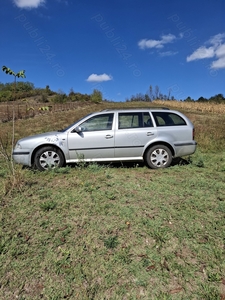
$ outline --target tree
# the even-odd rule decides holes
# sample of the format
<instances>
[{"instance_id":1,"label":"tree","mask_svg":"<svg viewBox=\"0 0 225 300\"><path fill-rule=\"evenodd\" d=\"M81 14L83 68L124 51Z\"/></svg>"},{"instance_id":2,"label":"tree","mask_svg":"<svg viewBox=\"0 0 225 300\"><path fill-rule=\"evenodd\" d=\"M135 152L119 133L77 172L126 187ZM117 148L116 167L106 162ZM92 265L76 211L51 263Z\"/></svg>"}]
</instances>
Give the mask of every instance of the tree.
<instances>
[{"instance_id":1,"label":"tree","mask_svg":"<svg viewBox=\"0 0 225 300\"><path fill-rule=\"evenodd\" d=\"M12 70L9 68L5 66L3 66L1 70L7 74L14 76L14 101L16 100L16 78L26 78L25 74L25 70L22 70L17 73L16 73ZM13 160L12 153L12 151L11 152L11 158L9 163L9 161L8 156L6 151L4 151L4 156L7 160L9 164L9 168L14 179L15 181L15 172ZM14 102L13 103L13 117L12 122L13 126L12 135L12 147L11 151L13 148L14 146L15 132L15 111ZM1 142L1 148L3 148L2 152L3 150L5 150Z\"/></svg>"},{"instance_id":2,"label":"tree","mask_svg":"<svg viewBox=\"0 0 225 300\"><path fill-rule=\"evenodd\" d=\"M164 98L163 94L160 92L158 98L158 99L163 100Z\"/></svg>"},{"instance_id":3,"label":"tree","mask_svg":"<svg viewBox=\"0 0 225 300\"><path fill-rule=\"evenodd\" d=\"M25 70L22 70L17 73L16 73L12 70L11 69L6 67L7 66L3 66L2 69L2 71L6 73L6 74L13 75L14 77L14 85L16 88L16 80L17 76L19 78L26 78L25 74Z\"/></svg>"},{"instance_id":4,"label":"tree","mask_svg":"<svg viewBox=\"0 0 225 300\"><path fill-rule=\"evenodd\" d=\"M188 102L193 102L194 100L189 96L183 101Z\"/></svg>"},{"instance_id":5,"label":"tree","mask_svg":"<svg viewBox=\"0 0 225 300\"><path fill-rule=\"evenodd\" d=\"M46 85L45 89L45 93L48 95L51 95L51 91L49 85Z\"/></svg>"},{"instance_id":6,"label":"tree","mask_svg":"<svg viewBox=\"0 0 225 300\"><path fill-rule=\"evenodd\" d=\"M148 94L145 94L144 97L144 101L147 102L151 102L151 99Z\"/></svg>"},{"instance_id":7,"label":"tree","mask_svg":"<svg viewBox=\"0 0 225 300\"><path fill-rule=\"evenodd\" d=\"M16 93L17 85L16 78L26 78L25 74L25 70L22 70L17 73L16 73L12 70L9 68L5 66L3 66L2 69L2 71L6 73L7 74L14 76L14 89L13 87L14 93L14 100L16 100ZM13 115L14 117L14 114Z\"/></svg>"},{"instance_id":8,"label":"tree","mask_svg":"<svg viewBox=\"0 0 225 300\"><path fill-rule=\"evenodd\" d=\"M170 87L168 90L168 95L167 100L170 100L171 95L171 91L172 91Z\"/></svg>"},{"instance_id":9,"label":"tree","mask_svg":"<svg viewBox=\"0 0 225 300\"><path fill-rule=\"evenodd\" d=\"M57 94L51 99L54 103L65 103L67 100L67 95L61 90L59 90Z\"/></svg>"},{"instance_id":10,"label":"tree","mask_svg":"<svg viewBox=\"0 0 225 300\"><path fill-rule=\"evenodd\" d=\"M34 84L30 82L25 82L19 81L18 83L17 81L16 89L17 91L26 92L32 91L34 88Z\"/></svg>"},{"instance_id":11,"label":"tree","mask_svg":"<svg viewBox=\"0 0 225 300\"><path fill-rule=\"evenodd\" d=\"M224 99L223 94L217 94L217 95L210 97L209 101L211 102L220 103L225 103L225 97Z\"/></svg>"},{"instance_id":12,"label":"tree","mask_svg":"<svg viewBox=\"0 0 225 300\"><path fill-rule=\"evenodd\" d=\"M153 90L152 85L150 85L149 90L149 96L151 101L154 100L153 94Z\"/></svg>"},{"instance_id":13,"label":"tree","mask_svg":"<svg viewBox=\"0 0 225 300\"><path fill-rule=\"evenodd\" d=\"M197 101L200 102L207 102L209 100L201 96Z\"/></svg>"},{"instance_id":14,"label":"tree","mask_svg":"<svg viewBox=\"0 0 225 300\"><path fill-rule=\"evenodd\" d=\"M92 94L91 95L91 101L97 103L102 102L103 99L101 91L100 91L96 89L94 89Z\"/></svg>"},{"instance_id":15,"label":"tree","mask_svg":"<svg viewBox=\"0 0 225 300\"><path fill-rule=\"evenodd\" d=\"M158 99L159 97L160 91L158 86L156 84L155 89L155 99Z\"/></svg>"}]
</instances>

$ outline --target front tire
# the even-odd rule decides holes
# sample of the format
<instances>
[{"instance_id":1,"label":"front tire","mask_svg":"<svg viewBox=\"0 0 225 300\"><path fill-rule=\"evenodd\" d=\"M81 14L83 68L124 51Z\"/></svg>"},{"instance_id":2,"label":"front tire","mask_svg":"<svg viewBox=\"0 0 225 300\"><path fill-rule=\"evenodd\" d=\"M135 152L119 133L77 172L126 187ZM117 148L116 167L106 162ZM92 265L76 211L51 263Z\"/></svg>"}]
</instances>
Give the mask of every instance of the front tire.
<instances>
[{"instance_id":1,"label":"front tire","mask_svg":"<svg viewBox=\"0 0 225 300\"><path fill-rule=\"evenodd\" d=\"M172 155L171 151L167 146L161 145L155 145L147 150L145 157L145 161L148 167L152 168L153 169L164 168L169 167L172 161Z\"/></svg>"},{"instance_id":2,"label":"front tire","mask_svg":"<svg viewBox=\"0 0 225 300\"><path fill-rule=\"evenodd\" d=\"M65 163L64 157L61 151L58 149L54 147L50 146L45 146L47 147L40 148L36 153L34 159L35 166L36 166L38 170L43 171L56 168L57 167L63 167L63 166Z\"/></svg>"}]
</instances>

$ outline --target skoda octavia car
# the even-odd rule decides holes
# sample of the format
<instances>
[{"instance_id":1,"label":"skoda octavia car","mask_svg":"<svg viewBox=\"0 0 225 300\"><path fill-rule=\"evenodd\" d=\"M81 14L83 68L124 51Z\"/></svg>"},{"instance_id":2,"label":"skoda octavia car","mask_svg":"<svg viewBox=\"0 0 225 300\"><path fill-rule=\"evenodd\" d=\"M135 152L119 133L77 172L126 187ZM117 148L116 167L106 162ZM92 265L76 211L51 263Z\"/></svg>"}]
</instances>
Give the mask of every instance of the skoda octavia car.
<instances>
[{"instance_id":1,"label":"skoda octavia car","mask_svg":"<svg viewBox=\"0 0 225 300\"><path fill-rule=\"evenodd\" d=\"M15 162L26 166L35 167L41 171L52 168L61 167L67 164L76 163L81 161L90 162L140 161L144 161L148 167L155 169L169 167L173 158L194 154L197 145L194 139L194 127L190 120L183 114L175 110L151 108L142 108L136 109L105 110L90 114L73 124L63 130L45 133L23 138L18 141L13 152L13 157Z\"/></svg>"}]
</instances>

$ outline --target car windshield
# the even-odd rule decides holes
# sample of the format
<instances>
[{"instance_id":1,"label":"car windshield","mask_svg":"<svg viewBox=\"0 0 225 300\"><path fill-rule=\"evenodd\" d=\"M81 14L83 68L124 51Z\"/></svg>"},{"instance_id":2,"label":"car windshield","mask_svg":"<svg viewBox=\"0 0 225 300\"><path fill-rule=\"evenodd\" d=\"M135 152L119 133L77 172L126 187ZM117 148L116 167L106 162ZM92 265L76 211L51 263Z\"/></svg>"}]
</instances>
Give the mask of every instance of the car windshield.
<instances>
[{"instance_id":1,"label":"car windshield","mask_svg":"<svg viewBox=\"0 0 225 300\"><path fill-rule=\"evenodd\" d=\"M63 129L58 130L58 132L65 132L71 128L74 127L75 124L81 121L87 117L91 115L93 115L91 114L93 113L89 114L82 118L78 120L74 123Z\"/></svg>"}]
</instances>

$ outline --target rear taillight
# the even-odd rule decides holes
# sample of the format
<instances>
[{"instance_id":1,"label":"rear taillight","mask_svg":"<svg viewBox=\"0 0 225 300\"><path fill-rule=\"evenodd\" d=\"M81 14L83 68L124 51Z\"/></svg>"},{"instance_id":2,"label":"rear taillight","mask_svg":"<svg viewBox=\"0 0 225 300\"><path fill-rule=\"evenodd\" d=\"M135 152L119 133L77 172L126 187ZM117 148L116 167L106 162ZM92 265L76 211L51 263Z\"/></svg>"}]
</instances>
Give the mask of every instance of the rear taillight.
<instances>
[{"instance_id":1,"label":"rear taillight","mask_svg":"<svg viewBox=\"0 0 225 300\"><path fill-rule=\"evenodd\" d=\"M193 127L192 137L194 141L195 138L195 129Z\"/></svg>"}]
</instances>

